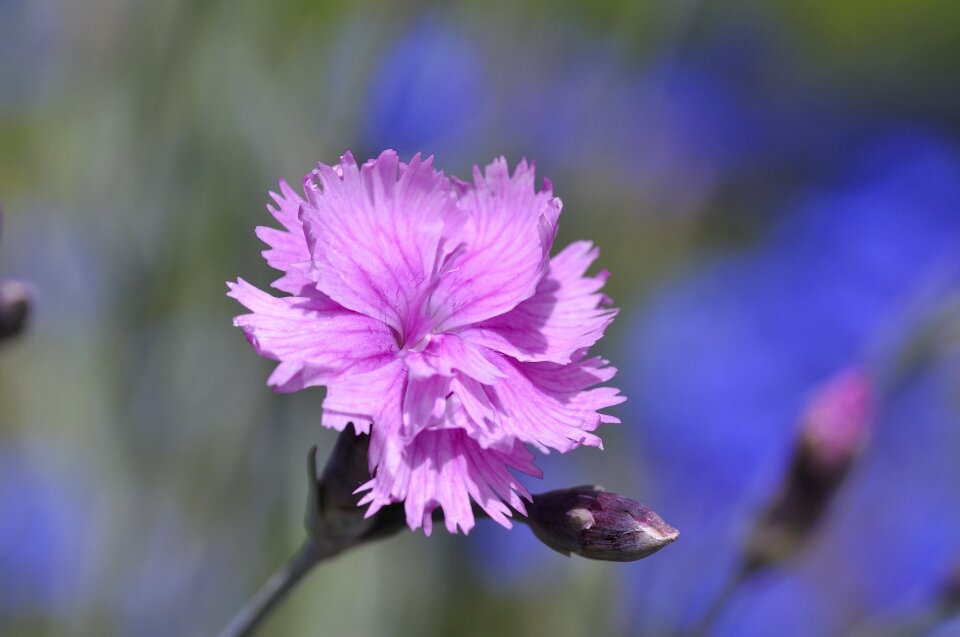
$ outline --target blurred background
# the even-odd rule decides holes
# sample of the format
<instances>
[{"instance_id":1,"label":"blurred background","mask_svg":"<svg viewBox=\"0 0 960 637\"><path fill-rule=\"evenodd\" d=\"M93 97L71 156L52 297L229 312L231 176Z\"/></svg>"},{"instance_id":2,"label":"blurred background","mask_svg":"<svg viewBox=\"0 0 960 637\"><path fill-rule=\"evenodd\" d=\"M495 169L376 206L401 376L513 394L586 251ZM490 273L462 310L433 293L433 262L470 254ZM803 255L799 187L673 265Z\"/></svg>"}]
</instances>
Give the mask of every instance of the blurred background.
<instances>
[{"instance_id":1,"label":"blurred background","mask_svg":"<svg viewBox=\"0 0 960 637\"><path fill-rule=\"evenodd\" d=\"M600 266L613 272L607 290L622 311L597 350L621 368L615 382L630 399L615 411L625 423L601 430L607 449L544 457L545 480L527 482L532 492L592 482L643 500L682 532L678 543L637 564L607 564L562 557L535 541L528 529L482 524L469 536L406 534L348 554L314 572L265 626L263 635L664 635L701 633L713 635L870 635L895 625L901 634L960 635L960 375L960 83L960 4L919 0L817 0L716 4L684 1L421 2L42 0L0 0L0 278L27 282L35 304L27 332L0 344L0 633L6 637L58 635L213 635L303 538L304 458L311 444L329 451L336 435L319 427L322 389L276 396L264 384L272 363L256 357L230 319L242 309L225 296L225 281L240 275L263 288L276 276L262 260L254 226L273 223L264 207L279 177L296 184L317 160L332 164L346 149L365 160L385 148L436 155L436 165L459 177L499 155L532 158L565 202L558 245L586 237L601 246ZM819 521L789 559L731 587L749 530L781 488L802 429L827 382L849 372L869 385L868 440Z\"/></svg>"}]
</instances>

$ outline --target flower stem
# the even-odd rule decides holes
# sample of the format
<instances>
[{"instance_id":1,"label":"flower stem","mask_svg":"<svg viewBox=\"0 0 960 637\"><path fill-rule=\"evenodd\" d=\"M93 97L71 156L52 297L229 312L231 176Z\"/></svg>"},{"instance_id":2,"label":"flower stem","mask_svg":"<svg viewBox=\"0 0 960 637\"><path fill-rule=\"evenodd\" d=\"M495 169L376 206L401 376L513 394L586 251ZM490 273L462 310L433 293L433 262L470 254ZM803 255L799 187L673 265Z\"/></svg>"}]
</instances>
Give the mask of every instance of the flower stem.
<instances>
[{"instance_id":1,"label":"flower stem","mask_svg":"<svg viewBox=\"0 0 960 637\"><path fill-rule=\"evenodd\" d=\"M271 576L267 581L232 619L227 627L220 633L218 637L245 637L251 635L275 606L279 604L300 580L315 566L322 561L336 555L339 551L335 549L324 550L314 539L308 537L296 554L278 571Z\"/></svg>"},{"instance_id":2,"label":"flower stem","mask_svg":"<svg viewBox=\"0 0 960 637\"><path fill-rule=\"evenodd\" d=\"M754 569L741 565L735 573L727 579L719 593L694 627L689 633L692 637L702 637L712 630L734 596L743 584L752 574Z\"/></svg>"}]
</instances>

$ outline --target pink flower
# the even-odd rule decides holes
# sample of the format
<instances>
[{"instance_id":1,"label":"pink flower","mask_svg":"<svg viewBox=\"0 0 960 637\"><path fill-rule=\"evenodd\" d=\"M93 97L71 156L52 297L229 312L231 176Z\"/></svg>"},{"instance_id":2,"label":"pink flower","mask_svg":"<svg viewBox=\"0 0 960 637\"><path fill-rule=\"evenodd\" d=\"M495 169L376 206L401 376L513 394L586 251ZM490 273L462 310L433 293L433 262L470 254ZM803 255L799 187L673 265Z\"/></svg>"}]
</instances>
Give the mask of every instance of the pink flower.
<instances>
[{"instance_id":1,"label":"pink flower","mask_svg":"<svg viewBox=\"0 0 960 637\"><path fill-rule=\"evenodd\" d=\"M322 425L341 431L351 422L358 433L371 433L369 464L372 479L360 488L369 516L388 503L404 501L408 526L431 533L431 511L441 506L449 532L468 531L474 526L471 499L499 523L509 528L510 506L525 515L522 498L531 498L510 469L541 477L529 447L567 452L583 444L602 447L594 431L600 423L619 421L598 411L624 401L615 388L598 386L616 373L605 360L585 355L617 313L600 290L608 274L585 275L598 252L589 242L575 242L550 259L561 204L547 183L536 192L533 166L522 161L511 176L504 158L475 173L473 185L446 177L417 155L406 165L390 150L359 167L349 153L334 168L321 164L304 178L304 198L282 181L271 211L284 229L259 227L256 234L270 247L263 254L270 265L285 274L272 285L291 296L276 299L238 278L228 293L252 311L234 319L259 354L280 362L267 382L283 393L325 385Z\"/></svg>"},{"instance_id":2,"label":"pink flower","mask_svg":"<svg viewBox=\"0 0 960 637\"><path fill-rule=\"evenodd\" d=\"M802 441L818 468L823 472L836 473L845 471L853 460L862 450L870 434L873 403L873 388L870 378L862 369L854 367L844 370L830 379L816 390L808 401L802 423Z\"/></svg>"}]
</instances>

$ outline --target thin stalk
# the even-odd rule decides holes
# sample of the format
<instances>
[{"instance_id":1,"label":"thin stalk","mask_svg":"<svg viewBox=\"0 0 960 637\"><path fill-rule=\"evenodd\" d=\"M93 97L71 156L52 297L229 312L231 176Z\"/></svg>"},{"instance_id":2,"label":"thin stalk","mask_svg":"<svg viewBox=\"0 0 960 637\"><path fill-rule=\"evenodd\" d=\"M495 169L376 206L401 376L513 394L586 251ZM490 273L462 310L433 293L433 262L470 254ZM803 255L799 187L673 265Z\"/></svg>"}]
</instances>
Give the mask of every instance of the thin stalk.
<instances>
[{"instance_id":1,"label":"thin stalk","mask_svg":"<svg viewBox=\"0 0 960 637\"><path fill-rule=\"evenodd\" d=\"M713 629L735 594L749 577L754 573L752 569L741 566L726 582L707 610L689 634L693 637L702 637Z\"/></svg>"},{"instance_id":2,"label":"thin stalk","mask_svg":"<svg viewBox=\"0 0 960 637\"><path fill-rule=\"evenodd\" d=\"M278 571L271 576L265 583L235 615L225 629L220 633L218 637L247 637L253 634L255 630L267 616L275 606L279 604L301 579L319 563L337 554L339 550L322 548L314 539L308 538L293 557Z\"/></svg>"}]
</instances>

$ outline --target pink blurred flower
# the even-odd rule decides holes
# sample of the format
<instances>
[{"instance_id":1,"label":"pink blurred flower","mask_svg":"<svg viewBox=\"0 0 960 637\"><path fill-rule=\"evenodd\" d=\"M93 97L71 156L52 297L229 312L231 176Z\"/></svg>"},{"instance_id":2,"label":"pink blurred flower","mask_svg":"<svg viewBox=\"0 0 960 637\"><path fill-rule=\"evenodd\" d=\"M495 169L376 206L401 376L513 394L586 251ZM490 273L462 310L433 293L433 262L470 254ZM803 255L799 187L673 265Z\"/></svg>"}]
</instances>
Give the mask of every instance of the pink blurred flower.
<instances>
[{"instance_id":1,"label":"pink blurred flower","mask_svg":"<svg viewBox=\"0 0 960 637\"><path fill-rule=\"evenodd\" d=\"M802 442L808 450L812 460L822 471L829 472L845 471L850 462L860 453L869 436L872 417L872 384L867 374L859 368L849 368L831 378L814 392L807 404L802 424Z\"/></svg>"},{"instance_id":2,"label":"pink blurred flower","mask_svg":"<svg viewBox=\"0 0 960 637\"><path fill-rule=\"evenodd\" d=\"M857 367L849 367L830 378L812 393L804 409L800 425L800 437L779 490L754 525L745 548L744 565L746 572L781 562L795 554L813 534L823 518L826 510L867 441L871 429L873 393L872 381L865 371Z\"/></svg>"},{"instance_id":3,"label":"pink blurred flower","mask_svg":"<svg viewBox=\"0 0 960 637\"><path fill-rule=\"evenodd\" d=\"M511 176L504 158L474 173L473 185L446 177L417 155L405 165L392 150L384 153L359 167L349 153L334 167L321 164L304 178L304 198L282 181L271 211L284 229L259 227L256 234L270 247L263 253L269 265L285 273L272 286L291 295L276 299L238 278L228 293L252 311L235 319L259 354L280 362L267 382L283 393L325 385L322 425L341 431L351 422L358 433L371 433L369 464L372 479L360 488L370 516L388 503L404 501L408 525L431 533L431 511L441 506L449 532L473 528L472 498L495 521L509 528L510 506L525 515L523 499L531 497L509 469L541 477L527 444L545 453L551 448L564 453L582 445L603 446L594 432L599 424L619 421L598 411L625 400L613 387L597 387L616 373L606 360L585 355L614 317L608 298L599 292L608 274L585 275L598 253L588 241L575 242L550 259L561 203L548 182L537 192L533 166L522 161Z\"/></svg>"}]
</instances>

